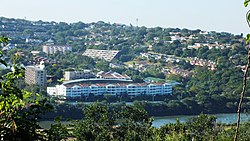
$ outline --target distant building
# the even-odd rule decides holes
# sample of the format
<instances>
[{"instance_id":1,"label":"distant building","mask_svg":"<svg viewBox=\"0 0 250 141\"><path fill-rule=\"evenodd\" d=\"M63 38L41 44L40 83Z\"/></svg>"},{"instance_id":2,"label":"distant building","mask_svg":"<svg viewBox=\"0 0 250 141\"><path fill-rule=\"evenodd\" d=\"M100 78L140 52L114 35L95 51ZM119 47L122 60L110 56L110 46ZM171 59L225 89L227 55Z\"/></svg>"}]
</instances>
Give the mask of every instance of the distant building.
<instances>
[{"instance_id":1,"label":"distant building","mask_svg":"<svg viewBox=\"0 0 250 141\"><path fill-rule=\"evenodd\" d=\"M92 58L96 58L103 59L109 62L110 62L118 55L119 51L117 50L100 50L92 49L88 49L82 54L84 55Z\"/></svg>"},{"instance_id":2,"label":"distant building","mask_svg":"<svg viewBox=\"0 0 250 141\"><path fill-rule=\"evenodd\" d=\"M120 68L124 67L124 65L116 63L111 63L108 65L112 68Z\"/></svg>"},{"instance_id":3,"label":"distant building","mask_svg":"<svg viewBox=\"0 0 250 141\"><path fill-rule=\"evenodd\" d=\"M72 51L72 47L71 46L63 45L44 45L43 48L43 52L45 52L47 54L55 54L56 52L60 52L65 53L67 51Z\"/></svg>"},{"instance_id":4,"label":"distant building","mask_svg":"<svg viewBox=\"0 0 250 141\"><path fill-rule=\"evenodd\" d=\"M193 44L195 45L190 45L186 48L191 49L198 49L204 46L202 45L204 44L198 43Z\"/></svg>"},{"instance_id":5,"label":"distant building","mask_svg":"<svg viewBox=\"0 0 250 141\"><path fill-rule=\"evenodd\" d=\"M101 82L102 83L128 83L132 82L132 80L129 76L125 75L122 75L116 72L108 71L110 72L102 72L104 71L99 72L96 74L91 73L90 70L87 70L83 71L65 71L68 72L64 74L64 79L66 80L62 83L64 84L81 83L92 83L92 84Z\"/></svg>"},{"instance_id":6,"label":"distant building","mask_svg":"<svg viewBox=\"0 0 250 141\"><path fill-rule=\"evenodd\" d=\"M86 79L93 78L96 76L89 70L85 70L81 71L65 71L64 74L64 80L68 80L81 79Z\"/></svg>"},{"instance_id":7,"label":"distant building","mask_svg":"<svg viewBox=\"0 0 250 141\"><path fill-rule=\"evenodd\" d=\"M56 87L51 87L47 88L47 93L50 95L61 97L70 98L75 98L79 97L88 96L91 94L96 95L94 96L108 94L115 96L122 95L126 94L131 96L148 95L165 95L172 94L172 85L168 83L149 83L151 84L143 83L105 83L87 84L80 83L76 84L57 85Z\"/></svg>"},{"instance_id":8,"label":"distant building","mask_svg":"<svg viewBox=\"0 0 250 141\"><path fill-rule=\"evenodd\" d=\"M195 74L193 72L179 68L180 67L174 67L170 69L170 73L173 74L178 74L184 77L191 77Z\"/></svg>"},{"instance_id":9,"label":"distant building","mask_svg":"<svg viewBox=\"0 0 250 141\"><path fill-rule=\"evenodd\" d=\"M70 80L66 81L61 85L57 85L56 87L48 87L46 92L50 95L61 97L70 98L74 98L79 97L88 96L91 94L95 95L95 96L99 95L108 94L116 96L117 95L123 95L125 94L133 96L146 95L159 95L172 94L172 85L168 83L133 83L131 78L129 76L120 74L116 72L108 71L110 72L105 72L101 71L96 74L97 78L83 79ZM69 75L71 75L70 72Z\"/></svg>"},{"instance_id":10,"label":"distant building","mask_svg":"<svg viewBox=\"0 0 250 141\"><path fill-rule=\"evenodd\" d=\"M204 67L205 66L209 67L207 68L211 70L216 70L217 67L216 62L210 60L200 59L196 57L192 58L193 57L189 57L190 61L191 66L192 65Z\"/></svg>"},{"instance_id":11,"label":"distant building","mask_svg":"<svg viewBox=\"0 0 250 141\"><path fill-rule=\"evenodd\" d=\"M36 56L32 58L34 59L33 60L34 64L38 64L43 61L43 62L48 63L49 63L49 60L47 58L43 57L40 57Z\"/></svg>"},{"instance_id":12,"label":"distant building","mask_svg":"<svg viewBox=\"0 0 250 141\"><path fill-rule=\"evenodd\" d=\"M26 38L26 41L24 42L28 43L32 43L41 44L43 42L40 40L36 39L32 39Z\"/></svg>"},{"instance_id":13,"label":"distant building","mask_svg":"<svg viewBox=\"0 0 250 141\"><path fill-rule=\"evenodd\" d=\"M36 55L37 55L41 52L39 51L34 50L30 52L32 53L31 54L35 56Z\"/></svg>"},{"instance_id":14,"label":"distant building","mask_svg":"<svg viewBox=\"0 0 250 141\"><path fill-rule=\"evenodd\" d=\"M44 65L42 63L44 62L41 62L40 65L36 66L27 66L25 69L25 82L30 85L39 85L41 87L45 87L47 84L46 70L44 70Z\"/></svg>"},{"instance_id":15,"label":"distant building","mask_svg":"<svg viewBox=\"0 0 250 141\"><path fill-rule=\"evenodd\" d=\"M47 87L47 93L51 95L56 95L56 87Z\"/></svg>"}]
</instances>

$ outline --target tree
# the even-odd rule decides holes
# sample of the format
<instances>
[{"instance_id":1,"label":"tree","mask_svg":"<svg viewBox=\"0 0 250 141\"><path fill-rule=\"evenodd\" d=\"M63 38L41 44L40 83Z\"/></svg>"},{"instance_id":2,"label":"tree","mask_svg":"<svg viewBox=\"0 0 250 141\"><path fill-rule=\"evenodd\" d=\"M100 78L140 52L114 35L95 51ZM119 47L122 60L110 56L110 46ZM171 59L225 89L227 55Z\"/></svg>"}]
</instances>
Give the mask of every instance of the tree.
<instances>
[{"instance_id":1,"label":"tree","mask_svg":"<svg viewBox=\"0 0 250 141\"><path fill-rule=\"evenodd\" d=\"M33 31L29 29L25 29L23 32L23 34L30 35L28 36L33 36L34 34L34 32Z\"/></svg>"},{"instance_id":2,"label":"tree","mask_svg":"<svg viewBox=\"0 0 250 141\"><path fill-rule=\"evenodd\" d=\"M43 98L38 94L33 94L30 92L21 89L16 86L17 80L23 78L23 68L16 64L15 59L13 63L12 70L0 77L1 80L0 85L0 128L1 140L36 140L40 138L36 130L39 126L38 125L38 120L41 114L48 110L52 108L47 102L47 100ZM0 38L0 42L6 45L10 38L3 37ZM7 67L7 63L2 59L3 55L2 51L0 51L0 62Z\"/></svg>"},{"instance_id":3,"label":"tree","mask_svg":"<svg viewBox=\"0 0 250 141\"><path fill-rule=\"evenodd\" d=\"M152 121L149 117L144 109L137 105L129 106L123 106L119 108L110 108L110 106L104 105L99 103L95 103L95 104L88 106L84 109L84 118L81 120L76 122L74 128L74 134L77 140L91 140L95 141L100 140L110 140L114 141L119 140L134 140L143 141L149 139L153 140L152 127Z\"/></svg>"},{"instance_id":4,"label":"tree","mask_svg":"<svg viewBox=\"0 0 250 141\"><path fill-rule=\"evenodd\" d=\"M187 128L186 124L180 123L181 122L177 119L176 118L176 123L172 124L167 124L159 128L157 131L158 136L163 140L182 140L180 141L188 140Z\"/></svg>"},{"instance_id":5,"label":"tree","mask_svg":"<svg viewBox=\"0 0 250 141\"><path fill-rule=\"evenodd\" d=\"M205 140L203 139L212 140L216 140L216 139L218 132L217 133L215 129L216 123L216 118L215 116L211 116L203 114L202 114L197 117L191 118L189 122L187 123L189 134L191 135L192 141L193 139L198 140Z\"/></svg>"},{"instance_id":6,"label":"tree","mask_svg":"<svg viewBox=\"0 0 250 141\"><path fill-rule=\"evenodd\" d=\"M101 60L102 61L98 61L96 64L96 68L98 68L100 70L105 71L109 71L109 63L107 61Z\"/></svg>"},{"instance_id":7,"label":"tree","mask_svg":"<svg viewBox=\"0 0 250 141\"><path fill-rule=\"evenodd\" d=\"M61 123L61 117L59 117L55 119L55 124L52 124L49 130L45 130L45 133L48 134L48 140L51 141L60 141L67 140L67 138L72 136L72 134L70 132L69 128L71 128L70 124L67 124L65 125Z\"/></svg>"}]
</instances>

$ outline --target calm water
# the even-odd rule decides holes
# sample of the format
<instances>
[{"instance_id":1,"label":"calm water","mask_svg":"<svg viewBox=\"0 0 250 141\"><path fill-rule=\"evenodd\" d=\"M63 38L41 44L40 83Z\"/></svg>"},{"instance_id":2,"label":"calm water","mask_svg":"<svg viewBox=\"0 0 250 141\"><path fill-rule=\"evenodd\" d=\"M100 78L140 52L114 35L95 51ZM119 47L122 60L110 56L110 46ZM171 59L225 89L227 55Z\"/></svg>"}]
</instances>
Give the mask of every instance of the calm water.
<instances>
[{"instance_id":1,"label":"calm water","mask_svg":"<svg viewBox=\"0 0 250 141\"><path fill-rule=\"evenodd\" d=\"M158 117L154 117L153 126L155 127L159 127L164 125L165 124L171 123L175 123L177 118L178 118L180 122L187 122L189 118L196 117L194 116L190 116L180 115L178 116L170 116ZM215 114L215 115L217 118L217 123L223 123L227 124L236 123L237 118L237 114L236 113L232 113L230 114ZM50 125L54 123L53 121L41 121L40 124L40 126L46 129L50 128ZM250 114L241 114L241 122L245 122L250 121ZM64 124L70 123L68 122L61 122Z\"/></svg>"},{"instance_id":2,"label":"calm water","mask_svg":"<svg viewBox=\"0 0 250 141\"><path fill-rule=\"evenodd\" d=\"M195 117L195 115L193 116L189 116L182 115L178 116L172 116L158 117L154 117L154 119L153 126L158 127L163 126L165 124L171 123L175 123L177 118L178 118L180 122L187 122L189 118ZM237 114L236 113L232 113L228 114L228 113L226 114L215 114L217 123L222 123L229 124L236 123L237 118ZM250 121L250 114L241 114L241 122L245 122Z\"/></svg>"}]
</instances>

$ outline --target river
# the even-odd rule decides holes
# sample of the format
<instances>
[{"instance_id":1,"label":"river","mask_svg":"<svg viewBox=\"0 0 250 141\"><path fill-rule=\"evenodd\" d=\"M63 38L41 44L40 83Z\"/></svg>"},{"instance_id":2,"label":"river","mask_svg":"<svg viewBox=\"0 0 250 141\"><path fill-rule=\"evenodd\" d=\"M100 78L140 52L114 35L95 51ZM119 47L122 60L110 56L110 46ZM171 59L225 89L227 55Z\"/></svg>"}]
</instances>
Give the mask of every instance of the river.
<instances>
[{"instance_id":1,"label":"river","mask_svg":"<svg viewBox=\"0 0 250 141\"><path fill-rule=\"evenodd\" d=\"M187 122L188 120L189 119L198 115L187 116L185 115L180 115L178 116L170 116L158 117L154 117L153 126L155 127L159 127L165 124L171 123L175 123L177 118L178 118L180 122ZM236 123L237 119L237 114L235 113L229 113L225 114L215 114L216 118L217 118L216 121L218 123L222 123L229 124ZM246 122L250 120L250 114L247 114L243 113L242 115L241 113L241 122Z\"/></svg>"},{"instance_id":2,"label":"river","mask_svg":"<svg viewBox=\"0 0 250 141\"><path fill-rule=\"evenodd\" d=\"M189 118L195 117L195 115L191 116L181 115L177 116L170 116L158 117L154 117L153 126L158 128L163 125L171 123L175 123L177 118L178 118L180 122L187 122ZM225 114L215 114L216 118L217 116L216 122L218 123L222 123L229 124L236 123L237 118L237 114L235 113L229 113ZM41 127L46 129L50 128L50 125L54 123L53 121L42 121L39 123ZM241 122L245 122L250 121L250 114L246 114L244 113L242 114L241 115ZM61 123L65 124L70 123L64 121Z\"/></svg>"}]
</instances>

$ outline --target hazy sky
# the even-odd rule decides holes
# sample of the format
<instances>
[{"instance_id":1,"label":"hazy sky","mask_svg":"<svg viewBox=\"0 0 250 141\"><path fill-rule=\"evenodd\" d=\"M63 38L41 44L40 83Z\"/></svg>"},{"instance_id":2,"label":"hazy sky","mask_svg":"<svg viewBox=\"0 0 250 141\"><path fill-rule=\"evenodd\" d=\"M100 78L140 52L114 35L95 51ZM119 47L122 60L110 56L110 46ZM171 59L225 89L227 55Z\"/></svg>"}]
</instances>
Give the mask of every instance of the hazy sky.
<instances>
[{"instance_id":1,"label":"hazy sky","mask_svg":"<svg viewBox=\"0 0 250 141\"><path fill-rule=\"evenodd\" d=\"M113 23L120 23L136 25L136 20L138 17L138 26L154 27L158 26L165 27L173 27L193 29L199 29L211 31L211 30L218 31L223 31L230 32L235 34L246 33L250 31L245 20L245 14L247 10L243 5L244 0L1 0L0 16L12 18L26 18L28 20L36 20L55 21L57 22L62 21L71 23L81 21L86 23L99 21L103 21Z\"/></svg>"}]
</instances>

